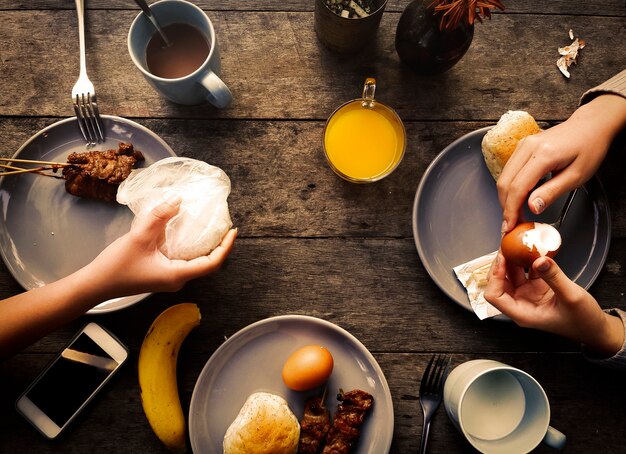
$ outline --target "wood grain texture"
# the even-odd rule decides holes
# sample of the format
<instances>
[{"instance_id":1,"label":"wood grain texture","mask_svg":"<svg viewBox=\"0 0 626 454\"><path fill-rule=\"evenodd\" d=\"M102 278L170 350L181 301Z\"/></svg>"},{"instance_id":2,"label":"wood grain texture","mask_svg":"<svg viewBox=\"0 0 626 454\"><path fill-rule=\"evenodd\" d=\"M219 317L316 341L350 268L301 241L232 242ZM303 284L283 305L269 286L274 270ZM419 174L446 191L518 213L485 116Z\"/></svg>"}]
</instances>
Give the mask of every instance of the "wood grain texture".
<instances>
[{"instance_id":1,"label":"wood grain texture","mask_svg":"<svg viewBox=\"0 0 626 454\"><path fill-rule=\"evenodd\" d=\"M191 301L200 305L205 323L198 329L204 342L186 347L195 352L213 351L227 337L255 321L278 315L293 314L312 315L338 324L352 333L374 352L419 352L442 351L483 353L512 351L523 352L561 351L576 352L579 347L556 337L531 330L520 329L511 323L487 320L480 322L473 313L449 300L430 279L420 263L412 240L366 239L298 239L248 238L242 237L223 268L218 274L197 279L175 294L159 294L129 309L93 318L102 321L130 345L132 351L138 352L143 337L154 318L166 307L178 302ZM603 307L619 307L626 310L626 299L624 295L626 240L614 241L605 268L591 290ZM60 332L60 338L50 336L29 348L32 353L49 353L58 350L71 333L85 323L84 318ZM7 297L19 290L3 266L0 297Z\"/></svg>"},{"instance_id":2,"label":"wood grain texture","mask_svg":"<svg viewBox=\"0 0 626 454\"><path fill-rule=\"evenodd\" d=\"M625 8L623 2L619 0L553 0L548 2L541 0L511 0L504 1L505 9L502 13L498 9L495 14L521 13L544 14L560 14L594 16L623 16ZM288 0L263 2L251 2L235 0L223 0L217 1L199 0L193 2L206 11L220 10L225 11L313 11L313 2L309 0ZM43 0L23 1L1 0L0 5L0 10L38 9L74 9L74 2L70 0ZM103 1L86 0L85 9L137 9L132 2L125 0L111 0ZM411 0L389 0L385 11L402 12Z\"/></svg>"},{"instance_id":3,"label":"wood grain texture","mask_svg":"<svg viewBox=\"0 0 626 454\"><path fill-rule=\"evenodd\" d=\"M487 122L461 121L441 122L437 121L405 122L408 137L405 157L396 171L384 180L370 185L355 185L338 178L327 165L321 143L324 121L262 121L138 119L139 123L158 134L180 155L204 160L225 170L232 182L232 192L229 199L233 220L244 236L326 237L330 236L353 237L412 238L412 212L415 195L420 179L434 158L448 145L463 135L491 124ZM618 141L603 169L602 180L609 198L613 222L613 235L620 238L626 236L626 188L620 171L626 162L625 143ZM33 134L56 121L53 117L27 120L20 118L0 119L0 136L4 138L5 156L10 156Z\"/></svg>"},{"instance_id":4,"label":"wood grain texture","mask_svg":"<svg viewBox=\"0 0 626 454\"><path fill-rule=\"evenodd\" d=\"M87 66L104 113L131 118L158 134L180 155L202 160L223 168L231 178L230 210L239 234L234 251L219 273L191 281L180 292L154 295L128 309L104 315L82 317L48 335L13 358L0 363L1 452L74 453L157 453L166 451L153 434L142 411L135 364L145 332L157 315L173 304L189 301L199 304L204 319L183 344L177 372L183 407L187 410L195 382L206 361L225 339L251 323L276 315L303 314L323 318L348 330L372 352L389 382L394 405L395 428L392 454L417 452L423 420L418 397L419 382L432 352L452 352L454 366L475 358L496 359L528 371L542 383L552 404L552 424L568 436L567 453L623 452L623 411L626 401L622 374L593 365L583 358L578 345L555 336L497 321L479 321L474 314L445 297L420 262L412 234L412 206L418 183L431 162L447 145L465 134L494 123L507 109L526 109L547 128L569 117L582 93L626 66L626 9L622 0L505 0L506 9L477 27L470 51L451 71L436 77L418 77L400 63L394 48L395 27L409 0L390 0L373 46L355 55L339 56L322 47L313 30L313 2L308 0L249 2L229 0L197 2L213 19L222 52L223 77L234 93L234 105L221 111L207 105L184 107L167 102L149 87L129 58L125 37L138 8L129 0L87 0ZM78 41L73 0L0 1L0 156L10 156L37 131L72 114L69 94L78 74ZM107 327L131 348L131 361L59 440L51 443L39 436L13 409L16 398L83 324L93 320ZM378 78L377 98L397 109L407 128L406 158L391 176L372 185L354 185L339 179L328 167L320 145L326 117L340 104L359 95L366 76ZM617 139L599 173L612 211L612 241L606 263L591 290L601 306L626 308L626 188L622 172L626 165L626 132ZM441 408L434 420L428 451L434 453L473 453ZM568 81L556 70L557 48L568 43L569 28L588 42ZM4 265L0 263L0 299L22 291ZM553 452L544 446L534 452Z\"/></svg>"},{"instance_id":5,"label":"wood grain texture","mask_svg":"<svg viewBox=\"0 0 626 454\"><path fill-rule=\"evenodd\" d=\"M365 77L372 76L378 79L377 97L395 108L403 120L455 120L494 121L508 109L525 109L541 120L563 120L571 113L585 90L605 80L626 64L626 48L622 45L625 29L624 17L591 17L548 15L503 15L480 27L467 54L453 69L441 76L419 77L400 62L394 47L395 28L400 13L385 14L374 43L368 49L348 57L335 54L323 47L313 31L313 14L308 12L216 12L212 14L222 51L222 76L233 92L234 102L230 108L220 111L207 104L193 107L177 106L163 99L150 87L132 63L126 49L126 35L135 12L104 10L87 16L87 67L96 91L102 112L126 117L324 119L341 103L360 95ZM71 116L70 92L78 73L78 44L74 11L55 10L51 11L0 11L0 43L3 80L13 81L21 96L12 90L0 90L0 115ZM572 27L588 44L567 81L556 68L557 48L569 43L567 32ZM60 41L57 36L70 37Z\"/></svg>"},{"instance_id":6,"label":"wood grain texture","mask_svg":"<svg viewBox=\"0 0 626 454\"><path fill-rule=\"evenodd\" d=\"M598 368L582 360L578 355L530 354L509 354L490 354L491 359L498 360L527 371L542 384L551 403L551 424L568 436L567 453L584 453L599 444L609 450L614 446L618 453L623 442L621 432L612 429L610 421L621 418L613 409L626 407L626 395L623 390L622 375L618 372ZM98 452L135 453L139 452L162 453L167 452L153 434L146 421L142 411L134 366L131 361L68 430L62 438L52 443L42 439L16 412L9 412L3 419L4 433L0 441L0 449L4 452L73 453ZM401 454L417 451L423 421L417 393L421 376L431 354L384 354L374 355L389 379L394 405L395 430L391 452ZM3 408L10 408L12 401L49 359L50 355L23 355L0 365L0 384L3 388L0 401ZM431 425L430 453L457 453L474 452L450 422L441 406ZM188 405L197 375L201 370L209 355L187 355L183 350L178 375L182 401ZM470 354L453 355L452 368L464 361L482 357ZM549 453L554 451L541 445L534 453ZM581 389L601 389L603 392L580 392ZM16 376L17 369L32 376ZM188 340L193 340L199 334L193 331Z\"/></svg>"}]
</instances>

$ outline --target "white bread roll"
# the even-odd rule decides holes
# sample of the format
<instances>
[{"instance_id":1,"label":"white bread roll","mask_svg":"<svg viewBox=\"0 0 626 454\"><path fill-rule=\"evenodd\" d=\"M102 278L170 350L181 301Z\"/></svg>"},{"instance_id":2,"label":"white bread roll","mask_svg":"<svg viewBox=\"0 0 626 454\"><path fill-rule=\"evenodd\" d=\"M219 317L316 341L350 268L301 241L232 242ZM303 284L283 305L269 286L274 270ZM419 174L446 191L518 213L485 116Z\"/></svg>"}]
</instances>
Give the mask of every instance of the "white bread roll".
<instances>
[{"instance_id":1,"label":"white bread roll","mask_svg":"<svg viewBox=\"0 0 626 454\"><path fill-rule=\"evenodd\" d=\"M249 396L236 418L227 430L223 442L224 454L292 454L297 452L300 433L300 426L296 417L289 408L288 403L281 397L267 392L257 392Z\"/></svg>"},{"instance_id":2,"label":"white bread roll","mask_svg":"<svg viewBox=\"0 0 626 454\"><path fill-rule=\"evenodd\" d=\"M531 115L524 111L509 111L501 116L497 124L492 129L487 132L482 141L482 151L485 162L493 178L497 181L505 165L515 150L520 140L527 136L538 133L541 129Z\"/></svg>"}]
</instances>

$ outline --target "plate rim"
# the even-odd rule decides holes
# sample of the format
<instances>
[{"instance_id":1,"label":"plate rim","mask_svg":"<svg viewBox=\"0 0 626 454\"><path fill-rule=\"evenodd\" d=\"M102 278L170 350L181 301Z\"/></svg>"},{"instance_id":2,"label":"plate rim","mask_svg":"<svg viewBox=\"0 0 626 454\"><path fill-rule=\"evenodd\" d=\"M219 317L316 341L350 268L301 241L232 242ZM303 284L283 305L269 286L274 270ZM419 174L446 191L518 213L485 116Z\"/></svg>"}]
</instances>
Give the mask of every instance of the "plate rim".
<instances>
[{"instance_id":1,"label":"plate rim","mask_svg":"<svg viewBox=\"0 0 626 454\"><path fill-rule=\"evenodd\" d=\"M143 294L132 295L111 299L100 303L87 311L86 314L94 315L112 312L127 308L146 298L153 293L141 293ZM162 145L165 150L172 156L177 156L172 147L157 134L146 127L132 120L117 116L104 114L101 118L109 120L115 123L121 123L137 129L150 136ZM13 154L10 158L18 158L30 144L51 130L72 122L78 121L76 116L62 119L47 126L38 131L23 143ZM14 268L6 256L4 248L0 248L0 255L4 264L12 276L25 291L31 290L39 287L31 287L27 285L19 274L15 272ZM76 137L80 138L80 132L77 127L76 133Z\"/></svg>"},{"instance_id":2,"label":"plate rim","mask_svg":"<svg viewBox=\"0 0 626 454\"><path fill-rule=\"evenodd\" d=\"M372 354L362 342L347 330L329 321L313 316L297 314L285 314L262 319L245 326L226 339L210 356L205 363L201 371L196 379L190 401L188 414L189 426L189 437L191 444L192 452L196 452L195 440L192 433L193 421L195 420L194 413L194 407L200 404L195 403L199 400L196 394L200 392L198 387L202 377L208 374L208 370L212 362L216 361L222 351L227 349L231 343L244 336L248 333L264 325L276 322L303 322L321 326L331 330L343 336L358 346L362 354L369 360L371 365L381 380L380 384L383 392L387 398L387 409L390 415L386 422L391 428L389 435L389 439L386 448L386 453L390 450L394 436L395 420L393 402L393 397L386 378L380 366Z\"/></svg>"},{"instance_id":3,"label":"plate rim","mask_svg":"<svg viewBox=\"0 0 626 454\"><path fill-rule=\"evenodd\" d=\"M422 265L429 275L431 279L435 284L446 296L457 304L470 312L473 312L468 300L466 303L460 301L442 284L438 280L429 261L425 260L423 249L418 232L417 223L417 215L419 202L427 180L450 151L456 148L460 142L461 143L477 136L483 136L496 125L490 125L469 132L459 137L443 148L431 162L423 174L418 185L414 199L412 213L412 227L414 242ZM600 262L601 265L591 274L589 281L583 288L588 289L592 286L603 268L610 248L612 228L610 206L608 202L605 190L597 174L594 174L582 187L594 186L595 193L600 195L600 198L595 199L595 203L602 205L604 213L600 212L600 217L606 219L607 240L603 249L599 254ZM489 319L512 322L512 320L503 313Z\"/></svg>"}]
</instances>

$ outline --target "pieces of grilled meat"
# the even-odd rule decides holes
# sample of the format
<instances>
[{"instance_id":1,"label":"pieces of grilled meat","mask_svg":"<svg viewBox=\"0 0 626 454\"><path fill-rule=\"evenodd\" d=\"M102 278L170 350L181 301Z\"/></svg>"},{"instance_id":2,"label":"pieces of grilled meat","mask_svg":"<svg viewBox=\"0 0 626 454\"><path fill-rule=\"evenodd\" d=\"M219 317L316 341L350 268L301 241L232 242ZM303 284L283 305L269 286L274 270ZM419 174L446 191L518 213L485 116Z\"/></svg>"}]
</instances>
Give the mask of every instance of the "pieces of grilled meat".
<instances>
[{"instance_id":1,"label":"pieces of grilled meat","mask_svg":"<svg viewBox=\"0 0 626 454\"><path fill-rule=\"evenodd\" d=\"M312 397L305 402L304 414L300 424L300 441L298 449L298 454L318 454L321 450L322 445L330 428L330 414L328 410L325 406L321 397Z\"/></svg>"},{"instance_id":2,"label":"pieces of grilled meat","mask_svg":"<svg viewBox=\"0 0 626 454\"><path fill-rule=\"evenodd\" d=\"M65 188L68 193L77 196L103 200L108 202L115 201L119 184L126 179L137 162L144 160L144 156L129 143L120 143L118 150L76 152L69 155L67 160L72 166L64 167L62 174L65 180Z\"/></svg>"},{"instance_id":3,"label":"pieces of grilled meat","mask_svg":"<svg viewBox=\"0 0 626 454\"><path fill-rule=\"evenodd\" d=\"M340 402L335 415L332 426L328 432L324 449L322 454L349 454L360 438L360 430L366 415L373 405L373 396L366 392L361 390L353 390L345 393L340 392L337 397Z\"/></svg>"}]
</instances>

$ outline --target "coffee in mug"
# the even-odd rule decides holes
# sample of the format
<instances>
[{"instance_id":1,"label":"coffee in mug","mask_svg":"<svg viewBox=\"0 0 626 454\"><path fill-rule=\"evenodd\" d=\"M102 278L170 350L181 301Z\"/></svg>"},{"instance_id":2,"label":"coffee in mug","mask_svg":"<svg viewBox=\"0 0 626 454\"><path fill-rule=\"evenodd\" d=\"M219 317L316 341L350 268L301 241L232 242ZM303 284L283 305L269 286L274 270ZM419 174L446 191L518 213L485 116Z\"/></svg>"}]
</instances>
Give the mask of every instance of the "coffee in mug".
<instances>
[{"instance_id":1,"label":"coffee in mug","mask_svg":"<svg viewBox=\"0 0 626 454\"><path fill-rule=\"evenodd\" d=\"M213 25L207 14L194 4L185 0L159 0L150 6L151 12L160 24L166 37L172 43L167 47L162 38L146 15L142 11L134 20L128 33L128 47L131 59L150 85L163 96L173 102L188 105L198 104L207 101L219 108L227 107L232 101L232 93L220 76L221 68L219 44Z\"/></svg>"},{"instance_id":2,"label":"coffee in mug","mask_svg":"<svg viewBox=\"0 0 626 454\"><path fill-rule=\"evenodd\" d=\"M186 23L175 23L163 27L163 32L170 42L167 46L159 33L155 32L148 44L146 50L146 63L150 72L156 76L168 79L173 79L186 76L197 70L204 62L209 54L211 45L201 32L196 28Z\"/></svg>"}]
</instances>

